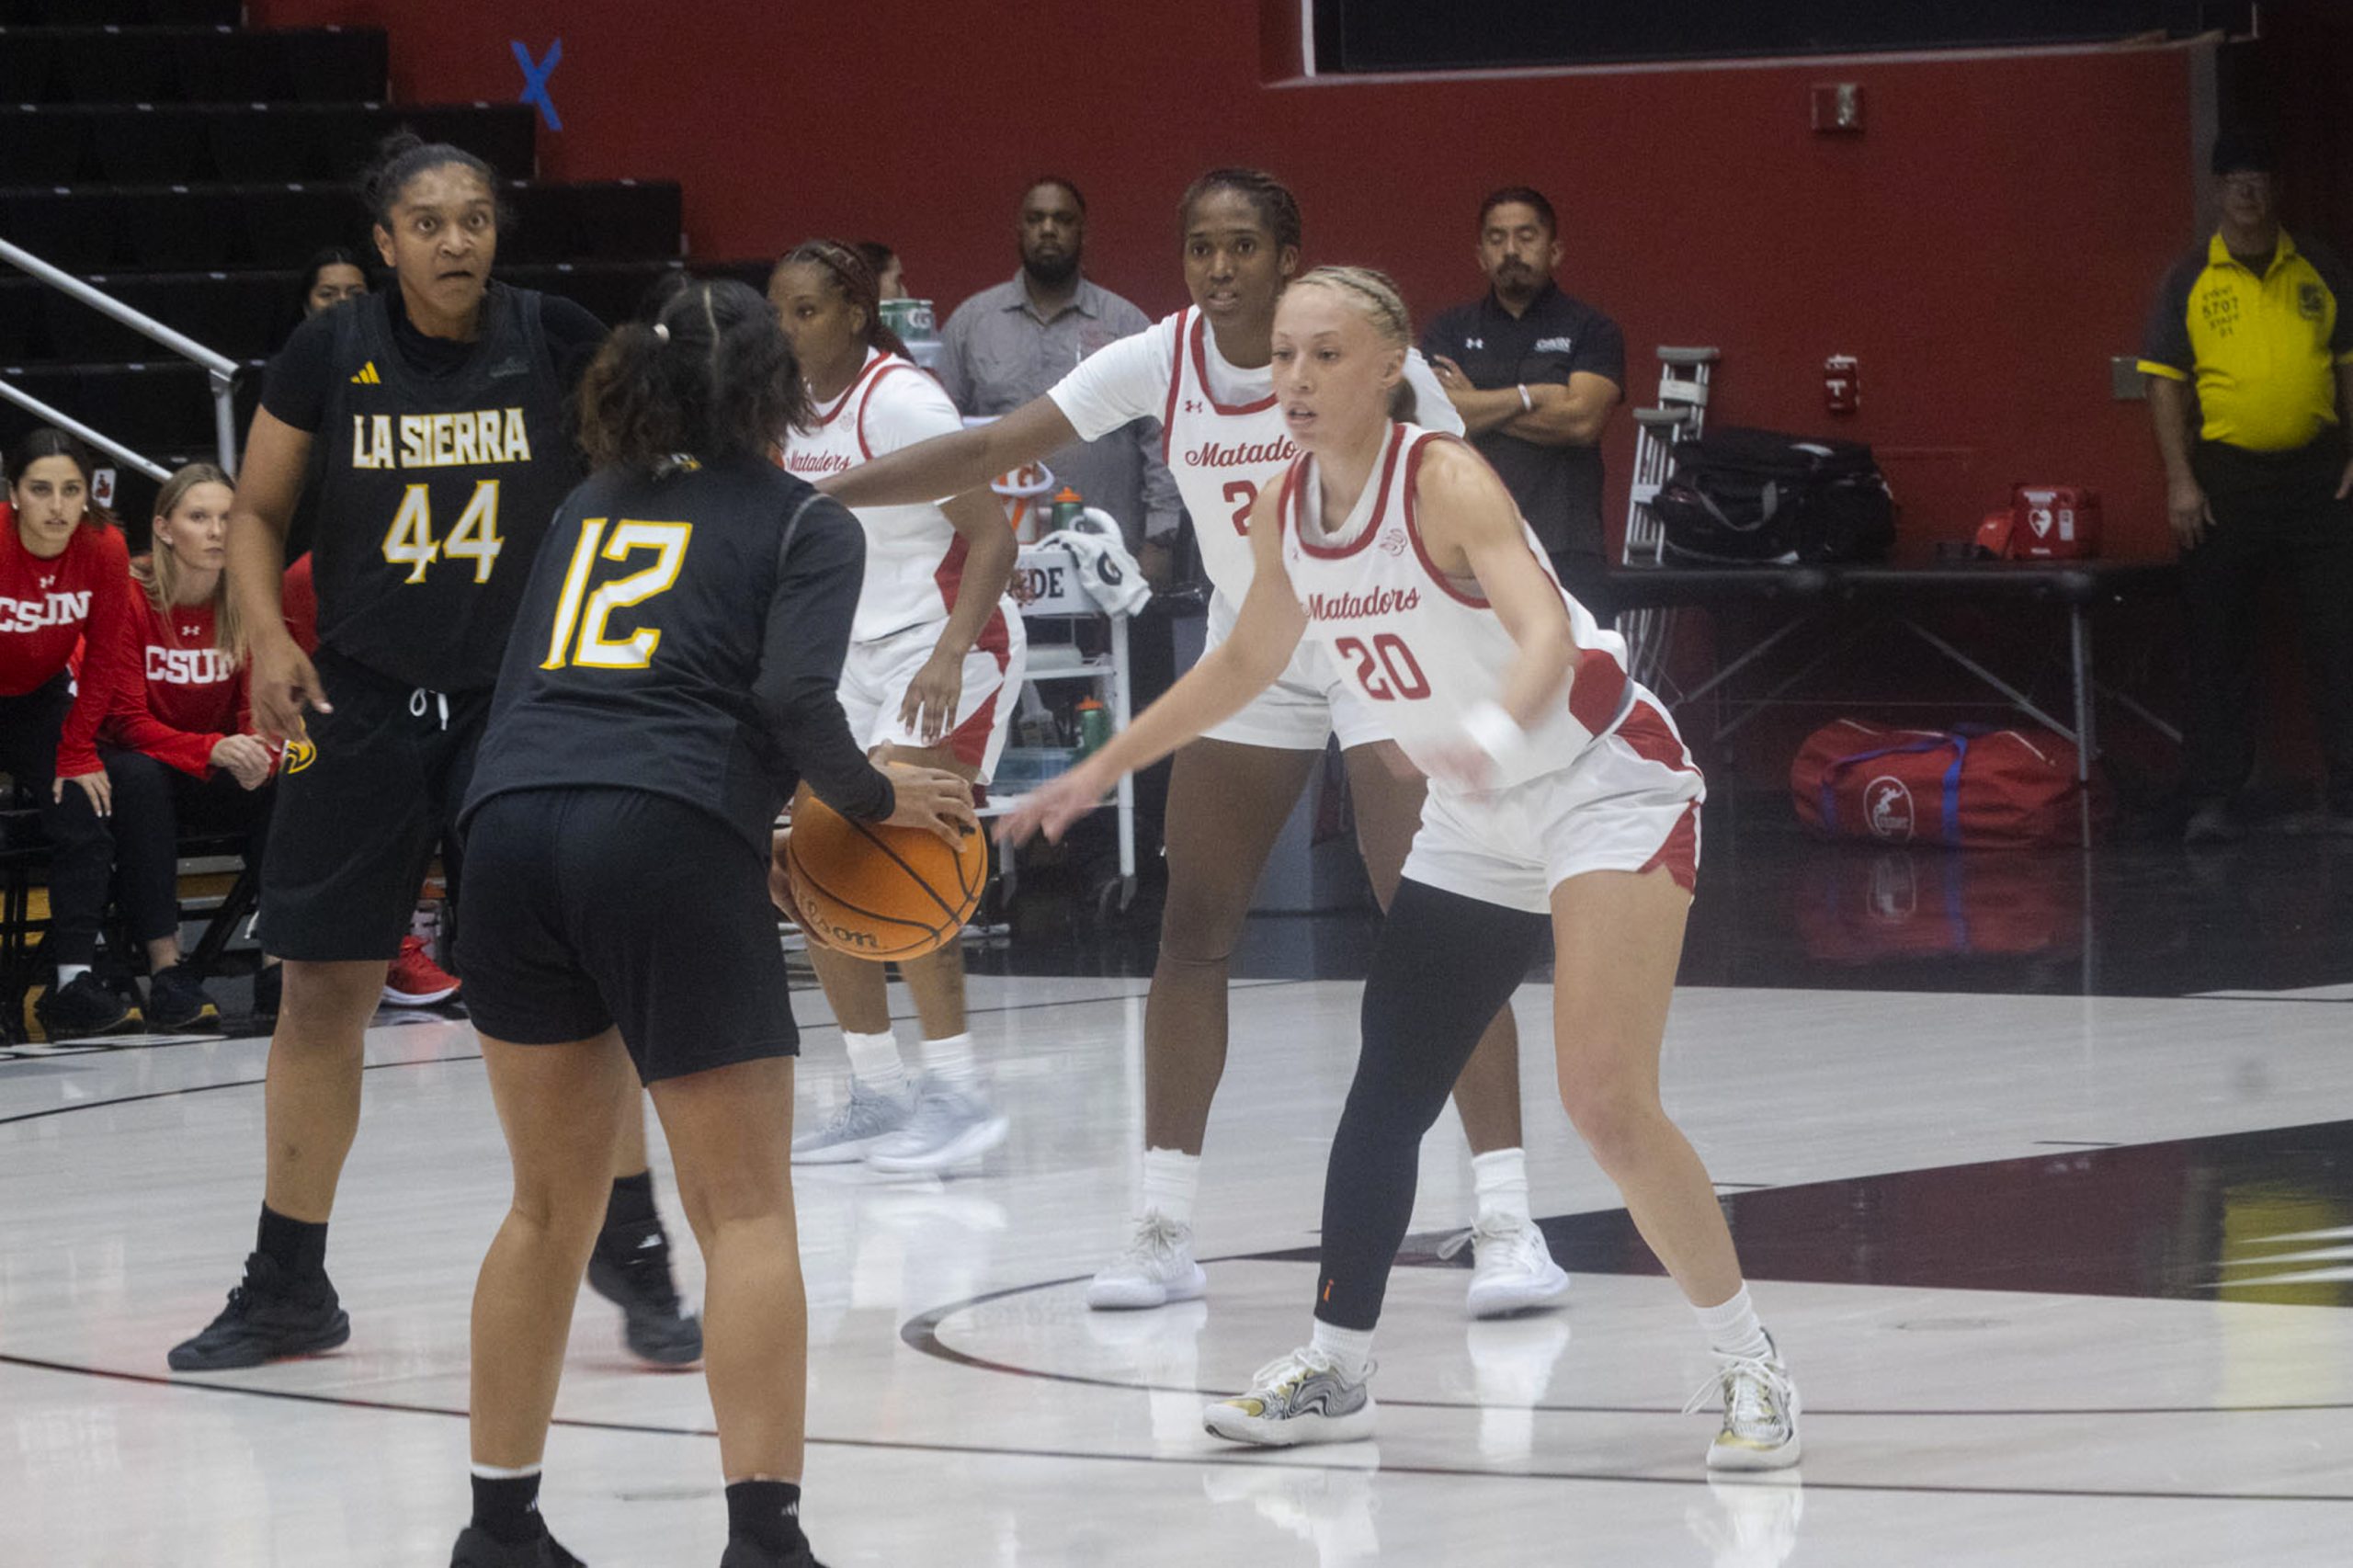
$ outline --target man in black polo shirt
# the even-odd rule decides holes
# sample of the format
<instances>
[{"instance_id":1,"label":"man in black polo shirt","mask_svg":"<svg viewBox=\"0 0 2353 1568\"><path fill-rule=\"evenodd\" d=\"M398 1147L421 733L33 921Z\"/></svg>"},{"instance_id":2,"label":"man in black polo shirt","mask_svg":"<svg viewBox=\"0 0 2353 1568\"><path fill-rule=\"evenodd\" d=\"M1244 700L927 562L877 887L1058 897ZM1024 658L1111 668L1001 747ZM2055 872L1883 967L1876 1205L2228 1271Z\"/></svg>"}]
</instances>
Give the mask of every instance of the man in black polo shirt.
<instances>
[{"instance_id":1,"label":"man in black polo shirt","mask_svg":"<svg viewBox=\"0 0 2353 1568\"><path fill-rule=\"evenodd\" d=\"M2169 520L2181 548L2190 687L2184 790L2190 812L2186 836L2194 843L2237 836L2229 804L2254 767L2260 588L2273 572L2282 574L2296 607L2327 784L2321 812L2290 819L2302 830L2353 835L2353 497L2344 417L2353 400L2353 277L2333 252L2280 228L2274 159L2260 138L2225 134L2214 146L2213 172L2220 181L2220 227L2166 274L2150 321L2141 359L2167 480Z\"/></svg>"},{"instance_id":2,"label":"man in black polo shirt","mask_svg":"<svg viewBox=\"0 0 2353 1568\"><path fill-rule=\"evenodd\" d=\"M1421 347L1476 447L1500 474L1570 592L1607 627L1613 618L1604 562L1603 468L1598 444L1610 411L1622 397L1624 350L1620 329L1607 314L1559 290L1551 278L1563 255L1552 205L1533 188L1513 186L1490 194L1480 209L1479 261L1492 287L1485 297L1439 313L1427 328Z\"/></svg>"}]
</instances>

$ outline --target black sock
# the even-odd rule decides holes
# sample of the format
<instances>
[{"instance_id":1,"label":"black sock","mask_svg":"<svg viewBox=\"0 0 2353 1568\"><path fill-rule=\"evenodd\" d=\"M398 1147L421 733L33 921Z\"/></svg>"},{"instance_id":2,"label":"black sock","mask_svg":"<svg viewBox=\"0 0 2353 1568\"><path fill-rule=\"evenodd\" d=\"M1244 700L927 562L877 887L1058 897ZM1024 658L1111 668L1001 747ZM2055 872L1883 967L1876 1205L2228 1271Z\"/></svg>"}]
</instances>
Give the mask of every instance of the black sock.
<instances>
[{"instance_id":1,"label":"black sock","mask_svg":"<svg viewBox=\"0 0 2353 1568\"><path fill-rule=\"evenodd\" d=\"M801 1488L796 1483L776 1481L755 1480L730 1483L725 1489L730 1518L730 1540L749 1542L770 1553L787 1557L804 1544L798 1516Z\"/></svg>"},{"instance_id":2,"label":"black sock","mask_svg":"<svg viewBox=\"0 0 2353 1568\"><path fill-rule=\"evenodd\" d=\"M490 1479L476 1474L471 1478L473 1504L472 1525L502 1543L519 1544L536 1540L548 1532L537 1505L541 1475L536 1470L525 1476Z\"/></svg>"},{"instance_id":3,"label":"black sock","mask_svg":"<svg viewBox=\"0 0 2353 1568\"><path fill-rule=\"evenodd\" d=\"M624 1224L654 1222L657 1218L654 1201L651 1174L650 1170L629 1176L618 1177L613 1181L604 1224L607 1229Z\"/></svg>"},{"instance_id":4,"label":"black sock","mask_svg":"<svg viewBox=\"0 0 2353 1568\"><path fill-rule=\"evenodd\" d=\"M306 1222L278 1213L266 1204L261 1208L256 1250L293 1278L323 1277L328 1224L324 1222Z\"/></svg>"}]
</instances>

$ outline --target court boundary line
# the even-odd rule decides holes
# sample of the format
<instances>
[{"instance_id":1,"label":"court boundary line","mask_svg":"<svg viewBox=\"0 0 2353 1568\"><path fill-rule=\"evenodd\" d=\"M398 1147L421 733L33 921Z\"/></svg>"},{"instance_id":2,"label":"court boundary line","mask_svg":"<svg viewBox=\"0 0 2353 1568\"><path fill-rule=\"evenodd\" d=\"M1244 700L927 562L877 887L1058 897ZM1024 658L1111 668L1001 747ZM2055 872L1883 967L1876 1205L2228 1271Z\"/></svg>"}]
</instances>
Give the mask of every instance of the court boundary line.
<instances>
[{"instance_id":1,"label":"court boundary line","mask_svg":"<svg viewBox=\"0 0 2353 1568\"><path fill-rule=\"evenodd\" d=\"M1135 1381L1022 1366L993 1359L949 1346L938 1335L938 1324L948 1316L1002 1300L1085 1282L1090 1277L1082 1275L1004 1288L942 1305L911 1318L900 1327L901 1343L942 1363L1004 1375L1125 1392L1187 1394L1211 1400L1231 1391ZM2295 1403L2188 1406L1907 1409L1861 1409L1805 1405L1805 1415L1860 1419L1956 1418L1961 1417L2059 1418L2134 1415L2214 1415L2309 1413L2353 1410L2353 1402L2315 1402ZM1679 1409L1665 1406L1542 1403L1495 1407L1466 1401L1393 1398L1383 1395L1379 1403L1400 1408L1469 1411L1523 1409L1540 1414L1681 1416ZM1284 1255L1297 1249L1279 1248L1202 1258L1200 1264L1300 1262ZM1587 1269L1609 1278L1652 1278Z\"/></svg>"},{"instance_id":2,"label":"court boundary line","mask_svg":"<svg viewBox=\"0 0 2353 1568\"><path fill-rule=\"evenodd\" d=\"M1113 1453L1099 1450L1006 1447L942 1441L807 1436L806 1446L887 1452L927 1453L974 1457L1415 1476L1432 1478L1697 1487L1710 1484L1711 1473L1677 1476L1577 1471L1502 1470L1417 1463L1324 1463L1272 1457L1273 1450L1247 1449L1188 1455ZM1740 1484L1870 1494L2041 1497L2192 1503L2353 1503L2353 1494L2211 1493L1803 1480L1792 1482L1766 1480ZM217 1382L74 1365L0 1352L0 1365L70 1376L375 1412L467 1419L469 1412L452 1407ZM551 1426L573 1430L717 1440L716 1429L556 1416Z\"/></svg>"}]
</instances>

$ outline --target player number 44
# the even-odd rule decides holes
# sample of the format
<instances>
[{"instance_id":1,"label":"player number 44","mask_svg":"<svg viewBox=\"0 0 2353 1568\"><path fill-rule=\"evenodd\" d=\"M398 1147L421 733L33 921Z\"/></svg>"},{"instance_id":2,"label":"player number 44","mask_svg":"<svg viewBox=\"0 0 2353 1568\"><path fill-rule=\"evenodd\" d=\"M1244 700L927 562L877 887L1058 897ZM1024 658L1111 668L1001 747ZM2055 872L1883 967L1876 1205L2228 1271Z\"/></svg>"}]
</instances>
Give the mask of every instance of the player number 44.
<instances>
[{"instance_id":1,"label":"player number 44","mask_svg":"<svg viewBox=\"0 0 2353 1568\"><path fill-rule=\"evenodd\" d=\"M428 568L442 558L472 562L476 585L487 585L504 544L498 533L499 481L483 479L479 483L450 534L437 540L433 526L429 488L424 483L409 484L381 548L386 562L410 567L405 584L424 584Z\"/></svg>"}]
</instances>

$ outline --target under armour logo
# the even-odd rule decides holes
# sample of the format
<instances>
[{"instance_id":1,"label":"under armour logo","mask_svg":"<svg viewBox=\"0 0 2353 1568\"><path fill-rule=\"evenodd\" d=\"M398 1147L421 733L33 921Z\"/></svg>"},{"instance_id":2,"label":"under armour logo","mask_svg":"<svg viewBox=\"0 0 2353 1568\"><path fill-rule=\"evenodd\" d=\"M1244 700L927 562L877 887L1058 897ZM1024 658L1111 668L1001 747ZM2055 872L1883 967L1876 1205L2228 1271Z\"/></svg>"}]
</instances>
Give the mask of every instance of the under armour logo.
<instances>
[{"instance_id":1,"label":"under armour logo","mask_svg":"<svg viewBox=\"0 0 2353 1568\"><path fill-rule=\"evenodd\" d=\"M47 588L52 585L57 578L54 573L40 575L39 582L41 588Z\"/></svg>"},{"instance_id":2,"label":"under armour logo","mask_svg":"<svg viewBox=\"0 0 2353 1568\"><path fill-rule=\"evenodd\" d=\"M535 62L522 40L511 40L511 49L524 74L526 85L518 101L538 107L549 129L560 132L563 127L548 90L548 79L561 59L562 43L560 38L550 44L544 61Z\"/></svg>"},{"instance_id":3,"label":"under armour logo","mask_svg":"<svg viewBox=\"0 0 2353 1568\"><path fill-rule=\"evenodd\" d=\"M1463 340L1463 348L1468 349L1483 349L1483 339L1479 337L1468 337Z\"/></svg>"},{"instance_id":4,"label":"under armour logo","mask_svg":"<svg viewBox=\"0 0 2353 1568\"><path fill-rule=\"evenodd\" d=\"M1204 405L1201 400L1188 398L1184 401L1184 410L1189 414L1199 414L1204 411Z\"/></svg>"},{"instance_id":5,"label":"under armour logo","mask_svg":"<svg viewBox=\"0 0 2353 1568\"><path fill-rule=\"evenodd\" d=\"M182 626L179 633L184 637L193 638L199 635L199 628L193 626Z\"/></svg>"}]
</instances>

